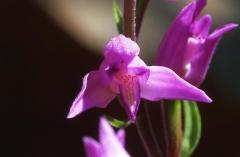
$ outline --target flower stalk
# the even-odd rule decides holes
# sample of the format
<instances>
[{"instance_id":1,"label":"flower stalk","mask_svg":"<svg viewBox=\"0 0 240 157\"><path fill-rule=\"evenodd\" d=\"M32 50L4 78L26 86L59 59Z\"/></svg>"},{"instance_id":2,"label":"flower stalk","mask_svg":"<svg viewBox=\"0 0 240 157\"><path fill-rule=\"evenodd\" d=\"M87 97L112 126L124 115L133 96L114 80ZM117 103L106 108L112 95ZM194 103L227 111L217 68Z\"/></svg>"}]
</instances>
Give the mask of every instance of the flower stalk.
<instances>
[{"instance_id":1,"label":"flower stalk","mask_svg":"<svg viewBox=\"0 0 240 157\"><path fill-rule=\"evenodd\" d=\"M158 142L158 140L155 133L153 124L151 120L150 114L149 107L146 101L144 101L143 106L144 113L143 111L136 121L136 128L141 140L142 140L144 148L145 148L147 156L150 157L164 157L163 152Z\"/></svg>"},{"instance_id":2,"label":"flower stalk","mask_svg":"<svg viewBox=\"0 0 240 157\"><path fill-rule=\"evenodd\" d=\"M136 10L137 0L124 0L124 34L125 36L130 38L134 41L136 41Z\"/></svg>"},{"instance_id":3,"label":"flower stalk","mask_svg":"<svg viewBox=\"0 0 240 157\"><path fill-rule=\"evenodd\" d=\"M165 148L165 152L164 152L166 157L168 157L170 153L169 151L170 151L169 147L170 148L169 144L170 146L169 137L169 131L167 122L166 111L164 101L160 101L160 105L161 119L163 131L164 140Z\"/></svg>"},{"instance_id":4,"label":"flower stalk","mask_svg":"<svg viewBox=\"0 0 240 157\"><path fill-rule=\"evenodd\" d=\"M142 143L144 147L145 151L147 155L147 157L154 157L152 154L151 150L149 146L149 141L148 143L147 138L148 134L144 131L147 129L144 129L142 123L141 125L142 120L140 119L138 119L135 124L136 128L137 131L141 141L142 141Z\"/></svg>"},{"instance_id":5,"label":"flower stalk","mask_svg":"<svg viewBox=\"0 0 240 157\"><path fill-rule=\"evenodd\" d=\"M124 0L124 24L123 22L124 30L124 35L131 38L134 41L138 40L136 39L136 9L137 5L136 0ZM135 124L136 128L137 131L139 136L147 155L147 157L153 157L151 152L147 138L147 134L144 130L142 123L141 124L142 120L141 119L137 119Z\"/></svg>"},{"instance_id":6,"label":"flower stalk","mask_svg":"<svg viewBox=\"0 0 240 157\"><path fill-rule=\"evenodd\" d=\"M149 107L146 101L144 101L144 108L147 124L150 136L151 136L153 141L152 143L154 144L155 152L154 150L155 154L154 155L159 157L163 157L163 153L161 148L158 142L155 132L153 128L153 125L150 114Z\"/></svg>"}]
</instances>

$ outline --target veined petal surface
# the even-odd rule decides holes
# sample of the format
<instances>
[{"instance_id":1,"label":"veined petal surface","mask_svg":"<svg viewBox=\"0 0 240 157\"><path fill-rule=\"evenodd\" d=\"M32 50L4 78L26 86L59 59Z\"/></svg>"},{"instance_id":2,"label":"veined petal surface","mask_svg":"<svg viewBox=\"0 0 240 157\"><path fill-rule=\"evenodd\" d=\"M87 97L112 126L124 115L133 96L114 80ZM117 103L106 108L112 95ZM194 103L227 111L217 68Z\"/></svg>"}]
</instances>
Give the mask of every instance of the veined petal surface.
<instances>
[{"instance_id":1,"label":"veined petal surface","mask_svg":"<svg viewBox=\"0 0 240 157\"><path fill-rule=\"evenodd\" d=\"M119 86L120 92L120 98L121 102L127 113L130 119L134 122L136 118L136 116L140 102L140 89L139 80L137 76L135 76L127 75Z\"/></svg>"},{"instance_id":2,"label":"veined petal surface","mask_svg":"<svg viewBox=\"0 0 240 157\"><path fill-rule=\"evenodd\" d=\"M150 76L147 82L145 83L140 83L141 87L141 97L148 100L153 101L155 101L165 99L177 99L192 100L210 103L211 99L201 90L190 84L181 78L174 72L170 69L165 67L157 66L151 66L150 69Z\"/></svg>"},{"instance_id":3,"label":"veined petal surface","mask_svg":"<svg viewBox=\"0 0 240 157\"><path fill-rule=\"evenodd\" d=\"M109 86L102 82L101 76L99 71L93 71L84 76L83 81L82 88L80 92L76 98L75 99L70 109L69 113L67 117L69 118L73 118L74 117L78 114L84 111L93 107L98 107L102 108L107 106L114 98L116 95L111 89Z\"/></svg>"}]
</instances>

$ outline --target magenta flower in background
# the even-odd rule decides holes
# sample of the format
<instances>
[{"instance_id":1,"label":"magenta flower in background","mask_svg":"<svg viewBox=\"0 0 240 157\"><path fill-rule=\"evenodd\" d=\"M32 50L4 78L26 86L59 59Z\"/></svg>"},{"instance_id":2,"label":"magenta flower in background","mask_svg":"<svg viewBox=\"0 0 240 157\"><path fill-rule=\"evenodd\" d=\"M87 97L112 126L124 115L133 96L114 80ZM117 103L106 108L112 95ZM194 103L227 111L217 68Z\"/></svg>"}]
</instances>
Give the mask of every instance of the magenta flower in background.
<instances>
[{"instance_id":1,"label":"magenta flower in background","mask_svg":"<svg viewBox=\"0 0 240 157\"><path fill-rule=\"evenodd\" d=\"M183 8L172 24L161 42L160 47L158 51L157 64L161 66L165 66L170 68L183 78L189 82L194 85L199 86L205 78L207 71L216 47L223 34L237 27L237 24L228 24L220 28L216 29L213 33L209 35L209 30L211 26L212 20L210 15L207 15L197 18L200 12L206 4L206 0L195 0Z\"/></svg>"},{"instance_id":2,"label":"magenta flower in background","mask_svg":"<svg viewBox=\"0 0 240 157\"><path fill-rule=\"evenodd\" d=\"M125 139L125 131L122 129L117 132L117 135L111 127L105 118L101 118L100 120L99 127L99 142L90 137L84 137L83 141L84 143L85 149L87 156L88 157L130 157L130 156L126 150L124 149Z\"/></svg>"},{"instance_id":3,"label":"magenta flower in background","mask_svg":"<svg viewBox=\"0 0 240 157\"><path fill-rule=\"evenodd\" d=\"M122 35L118 35L110 40L107 44L104 51L104 59L99 69L100 70L92 71L84 76L83 80L82 89L74 101L67 118L71 118L79 114L88 109L95 107L105 108L117 95L119 95L121 103L128 115L130 120L135 121L136 116L141 98L152 101L158 101L162 99L183 99L207 102L211 102L211 99L201 90L193 86L181 78L171 70L169 68L158 66L147 66L138 56L140 49L136 43L130 39Z\"/></svg>"}]
</instances>

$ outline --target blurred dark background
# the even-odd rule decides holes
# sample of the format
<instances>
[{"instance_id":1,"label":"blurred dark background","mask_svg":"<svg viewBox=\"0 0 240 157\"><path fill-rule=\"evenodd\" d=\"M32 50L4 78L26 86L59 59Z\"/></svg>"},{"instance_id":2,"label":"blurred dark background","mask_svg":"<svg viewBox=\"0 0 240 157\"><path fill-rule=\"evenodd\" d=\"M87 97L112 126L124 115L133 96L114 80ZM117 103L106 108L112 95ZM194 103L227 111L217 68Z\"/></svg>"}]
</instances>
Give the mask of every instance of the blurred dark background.
<instances>
[{"instance_id":1,"label":"blurred dark background","mask_svg":"<svg viewBox=\"0 0 240 157\"><path fill-rule=\"evenodd\" d=\"M15 0L6 0L1 2L0 9L0 39L1 87L1 127L1 149L0 156L5 157L12 157L16 156L23 157L84 157L84 152L82 142L82 137L88 135L97 138L98 120L100 115L106 112L117 111L124 113L122 108L113 102L106 110L98 109L91 110L71 120L65 119L71 103L81 87L81 78L89 71L97 68L102 58L100 54L103 45L99 48L95 45L94 36L89 35L88 39L90 42L81 41L68 32L44 8L41 4L30 0L21 1ZM240 156L239 149L240 133L240 105L239 101L240 93L240 61L239 63L240 55L239 51L240 35L239 29L226 34L218 47L205 83L201 87L215 101L211 104L200 104L202 114L203 124L203 132L200 144L193 157L236 157ZM127 148L132 156L137 157L144 156L141 142L138 138L135 128L132 126L127 129ZM178 10L171 12L165 11L174 4L168 4L164 10L159 12L158 14L168 13L169 19L162 29L164 30L183 4L184 3L180 3L175 6ZM220 23L235 22L239 21L240 11L228 18L224 18ZM154 52L153 55L143 57L151 64L154 59ZM152 40L156 43L151 49L155 49L161 38L159 35L158 40ZM239 6L239 0L232 1L233 7ZM113 22L109 23L114 30L115 28ZM106 40L101 42L105 42L110 38L106 35ZM145 25L144 29L152 29ZM160 118L154 120L157 124ZM111 17L111 9L109 13ZM154 11L158 10L153 8Z\"/></svg>"}]
</instances>

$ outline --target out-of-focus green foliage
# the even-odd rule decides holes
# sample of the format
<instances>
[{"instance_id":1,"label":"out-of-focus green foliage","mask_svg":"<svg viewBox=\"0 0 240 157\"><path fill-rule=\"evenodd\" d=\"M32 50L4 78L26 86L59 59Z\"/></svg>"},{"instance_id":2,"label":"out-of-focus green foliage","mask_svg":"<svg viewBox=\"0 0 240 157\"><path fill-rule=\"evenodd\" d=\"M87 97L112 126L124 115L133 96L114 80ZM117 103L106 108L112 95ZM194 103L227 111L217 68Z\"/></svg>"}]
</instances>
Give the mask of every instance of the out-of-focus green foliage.
<instances>
[{"instance_id":1,"label":"out-of-focus green foliage","mask_svg":"<svg viewBox=\"0 0 240 157\"><path fill-rule=\"evenodd\" d=\"M116 119L108 115L105 116L106 118L113 127L118 128L123 128L127 127L132 123L129 121L124 121Z\"/></svg>"},{"instance_id":2,"label":"out-of-focus green foliage","mask_svg":"<svg viewBox=\"0 0 240 157\"><path fill-rule=\"evenodd\" d=\"M201 135L201 118L199 110L196 102L190 101L182 101L183 111L184 117L184 130L183 141L181 151L181 157L189 157L193 152L197 146L199 142Z\"/></svg>"},{"instance_id":3,"label":"out-of-focus green foliage","mask_svg":"<svg viewBox=\"0 0 240 157\"><path fill-rule=\"evenodd\" d=\"M112 0L112 6L114 18L117 28L119 34L122 34L123 32L123 18L122 13L119 6L118 5L116 1L117 0Z\"/></svg>"}]
</instances>

